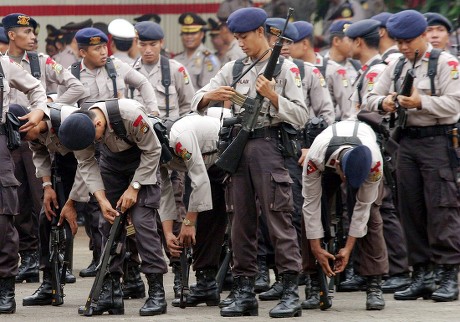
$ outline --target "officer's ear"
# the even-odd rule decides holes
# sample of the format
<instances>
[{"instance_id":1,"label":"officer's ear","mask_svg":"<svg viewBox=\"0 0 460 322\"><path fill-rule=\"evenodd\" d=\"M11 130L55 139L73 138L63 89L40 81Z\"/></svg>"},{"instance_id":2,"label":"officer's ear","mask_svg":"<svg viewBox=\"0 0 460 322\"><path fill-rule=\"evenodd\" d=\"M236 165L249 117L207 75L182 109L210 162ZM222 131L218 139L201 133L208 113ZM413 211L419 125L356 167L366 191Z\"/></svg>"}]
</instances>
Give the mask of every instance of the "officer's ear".
<instances>
[{"instance_id":1,"label":"officer's ear","mask_svg":"<svg viewBox=\"0 0 460 322\"><path fill-rule=\"evenodd\" d=\"M87 54L87 50L83 48L79 48L79 55L83 58L85 58Z\"/></svg>"},{"instance_id":2,"label":"officer's ear","mask_svg":"<svg viewBox=\"0 0 460 322\"><path fill-rule=\"evenodd\" d=\"M13 40L14 42L16 33L14 29L9 30L7 33L7 37L8 35L9 40Z\"/></svg>"}]
</instances>

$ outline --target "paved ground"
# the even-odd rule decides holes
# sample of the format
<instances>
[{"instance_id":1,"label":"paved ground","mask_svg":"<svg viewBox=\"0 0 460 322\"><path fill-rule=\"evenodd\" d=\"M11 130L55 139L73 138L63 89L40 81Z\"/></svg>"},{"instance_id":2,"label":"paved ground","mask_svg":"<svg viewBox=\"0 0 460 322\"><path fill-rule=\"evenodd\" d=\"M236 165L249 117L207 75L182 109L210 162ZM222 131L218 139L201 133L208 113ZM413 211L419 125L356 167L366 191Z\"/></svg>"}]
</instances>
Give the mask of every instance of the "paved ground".
<instances>
[{"instance_id":1,"label":"paved ground","mask_svg":"<svg viewBox=\"0 0 460 322\"><path fill-rule=\"evenodd\" d=\"M39 284L21 284L16 287L17 312L13 315L1 315L0 321L62 321L67 322L94 319L108 321L240 321L265 321L269 319L268 311L277 303L273 301L265 302L259 301L259 317L231 318L224 318L220 316L218 307L209 307L203 306L183 309L172 307L171 302L173 298L172 287L172 273L168 273L165 277L165 286L168 305L168 314L154 317L140 317L138 312L145 300L131 300L125 301L125 316L111 316L107 315L88 318L77 315L78 306L83 305L89 292L93 278L82 279L78 276L78 272L90 263L90 254L87 249L88 239L84 233L84 229L80 228L75 240L74 263L74 272L77 277L77 283L66 285L65 290L66 295L64 304L59 307L48 306L42 307L22 307L22 299L35 291ZM294 320L299 321L411 321L460 321L460 302L438 303L429 300L405 301L395 301L391 294L385 295L386 307L383 311L365 311L365 292L357 293L336 293L333 302L333 307L327 311L314 310L304 311L302 317ZM224 292L221 296L226 297L228 292ZM303 295L303 286L299 292Z\"/></svg>"}]
</instances>

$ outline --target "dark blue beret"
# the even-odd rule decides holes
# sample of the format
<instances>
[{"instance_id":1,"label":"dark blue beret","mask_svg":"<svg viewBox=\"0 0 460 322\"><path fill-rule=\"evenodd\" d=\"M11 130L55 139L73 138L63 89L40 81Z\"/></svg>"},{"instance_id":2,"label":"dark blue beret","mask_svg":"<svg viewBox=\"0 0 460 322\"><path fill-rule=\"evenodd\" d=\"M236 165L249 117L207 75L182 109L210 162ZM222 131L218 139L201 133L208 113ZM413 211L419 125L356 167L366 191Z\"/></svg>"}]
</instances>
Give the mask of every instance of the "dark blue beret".
<instances>
[{"instance_id":1,"label":"dark blue beret","mask_svg":"<svg viewBox=\"0 0 460 322\"><path fill-rule=\"evenodd\" d=\"M108 39L107 35L100 30L99 29L90 27L91 28L84 28L78 31L75 36L77 43L83 45L98 45L102 43L107 43Z\"/></svg>"},{"instance_id":2,"label":"dark blue beret","mask_svg":"<svg viewBox=\"0 0 460 322\"><path fill-rule=\"evenodd\" d=\"M359 188L368 176L371 168L372 162L372 154L369 148L365 145L361 145L356 147L352 148L345 152L342 158L341 163L342 168L347 182L354 188Z\"/></svg>"},{"instance_id":3,"label":"dark blue beret","mask_svg":"<svg viewBox=\"0 0 460 322\"><path fill-rule=\"evenodd\" d=\"M351 25L352 25L352 22L348 20L337 20L333 22L329 28L330 35L331 34L340 34L344 35L347 28Z\"/></svg>"},{"instance_id":4,"label":"dark blue beret","mask_svg":"<svg viewBox=\"0 0 460 322\"><path fill-rule=\"evenodd\" d=\"M286 19L282 18L268 18L267 20L266 18L265 26L266 32L275 35L280 35L283 29L286 22ZM296 28L294 27L292 23L288 23L288 24L285 31L284 36L285 37L290 39L293 40L298 38L298 32Z\"/></svg>"},{"instance_id":5,"label":"dark blue beret","mask_svg":"<svg viewBox=\"0 0 460 322\"><path fill-rule=\"evenodd\" d=\"M2 20L3 27L7 30L17 27L31 27L35 30L37 26L37 22L31 17L27 15L20 13L13 13L4 17Z\"/></svg>"},{"instance_id":6,"label":"dark blue beret","mask_svg":"<svg viewBox=\"0 0 460 322\"><path fill-rule=\"evenodd\" d=\"M9 40L5 32L5 28L4 27L0 27L0 43L8 44L9 42Z\"/></svg>"},{"instance_id":7,"label":"dark blue beret","mask_svg":"<svg viewBox=\"0 0 460 322\"><path fill-rule=\"evenodd\" d=\"M419 36L426 31L427 23L425 17L420 13L414 10L405 10L398 13L394 14L388 19L386 27L391 37L397 39L411 39L415 38Z\"/></svg>"},{"instance_id":8,"label":"dark blue beret","mask_svg":"<svg viewBox=\"0 0 460 322\"><path fill-rule=\"evenodd\" d=\"M381 26L382 27L386 28L386 24L388 20L392 15L391 13L387 12L382 12L378 14L371 17L371 19L379 21Z\"/></svg>"},{"instance_id":9,"label":"dark blue beret","mask_svg":"<svg viewBox=\"0 0 460 322\"><path fill-rule=\"evenodd\" d=\"M453 27L451 23L447 18L440 14L438 13L428 12L423 15L425 16L427 21L427 25L430 26L443 25L447 29L448 33L452 33Z\"/></svg>"},{"instance_id":10,"label":"dark blue beret","mask_svg":"<svg viewBox=\"0 0 460 322\"><path fill-rule=\"evenodd\" d=\"M255 30L264 24L267 18L267 13L263 9L259 8L250 7L248 8L241 8L231 13L227 20L227 25L229 29L232 33L242 33L251 31Z\"/></svg>"},{"instance_id":11,"label":"dark blue beret","mask_svg":"<svg viewBox=\"0 0 460 322\"><path fill-rule=\"evenodd\" d=\"M8 110L14 115L19 118L29 113L30 111L26 108L21 105L17 104L10 104ZM27 132L20 132L21 139L22 138L24 138L26 136ZM27 120L19 120L21 126L27 123Z\"/></svg>"},{"instance_id":12,"label":"dark blue beret","mask_svg":"<svg viewBox=\"0 0 460 322\"><path fill-rule=\"evenodd\" d=\"M311 23L304 21L297 21L292 23L292 25L296 28L298 33L298 37L296 39L292 39L295 41L293 42L298 42L303 39L312 35L313 31L313 26Z\"/></svg>"},{"instance_id":13,"label":"dark blue beret","mask_svg":"<svg viewBox=\"0 0 460 322\"><path fill-rule=\"evenodd\" d=\"M78 113L71 113L62 123L59 129L58 137L63 145L70 150L74 151L82 150L88 147L94 142L96 133L94 124L91 120L86 114Z\"/></svg>"},{"instance_id":14,"label":"dark blue beret","mask_svg":"<svg viewBox=\"0 0 460 322\"><path fill-rule=\"evenodd\" d=\"M345 35L350 38L356 38L360 37L364 38L373 37L379 37L380 22L372 19L365 19L354 23L348 27L345 31Z\"/></svg>"},{"instance_id":15,"label":"dark blue beret","mask_svg":"<svg viewBox=\"0 0 460 322\"><path fill-rule=\"evenodd\" d=\"M154 22L150 21L145 21L137 23L136 23L134 27L138 36L139 40L143 41L156 40L160 40L164 38L164 34L162 29L160 25Z\"/></svg>"}]
</instances>

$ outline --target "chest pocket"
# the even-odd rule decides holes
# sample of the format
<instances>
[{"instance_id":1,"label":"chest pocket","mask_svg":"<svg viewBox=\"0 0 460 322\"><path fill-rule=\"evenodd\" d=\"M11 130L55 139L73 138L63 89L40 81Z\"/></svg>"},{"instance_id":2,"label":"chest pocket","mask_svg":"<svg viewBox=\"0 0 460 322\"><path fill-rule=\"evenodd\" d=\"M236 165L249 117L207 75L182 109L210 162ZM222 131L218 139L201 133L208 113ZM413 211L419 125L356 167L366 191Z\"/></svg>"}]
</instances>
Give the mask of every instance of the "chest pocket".
<instances>
[{"instance_id":1,"label":"chest pocket","mask_svg":"<svg viewBox=\"0 0 460 322\"><path fill-rule=\"evenodd\" d=\"M116 83L117 90L118 96L118 98L122 98L125 97L125 85L123 77L118 73L117 72ZM106 80L107 86L111 94L111 97L113 97L113 93L114 89L113 86L113 82L112 80L108 75Z\"/></svg>"},{"instance_id":2,"label":"chest pocket","mask_svg":"<svg viewBox=\"0 0 460 322\"><path fill-rule=\"evenodd\" d=\"M426 78L421 80L415 85L417 89L419 92L427 95L430 96L432 95L431 90L431 83L429 78ZM435 96L439 96L440 94L439 90L440 86L438 84L438 80L436 76L434 80L435 88Z\"/></svg>"},{"instance_id":3,"label":"chest pocket","mask_svg":"<svg viewBox=\"0 0 460 322\"><path fill-rule=\"evenodd\" d=\"M155 89L158 107L161 110L166 110L166 98L165 89L161 82L155 86ZM174 83L173 83L168 87L169 95L169 109L172 110L177 108L178 102L178 94Z\"/></svg>"}]
</instances>

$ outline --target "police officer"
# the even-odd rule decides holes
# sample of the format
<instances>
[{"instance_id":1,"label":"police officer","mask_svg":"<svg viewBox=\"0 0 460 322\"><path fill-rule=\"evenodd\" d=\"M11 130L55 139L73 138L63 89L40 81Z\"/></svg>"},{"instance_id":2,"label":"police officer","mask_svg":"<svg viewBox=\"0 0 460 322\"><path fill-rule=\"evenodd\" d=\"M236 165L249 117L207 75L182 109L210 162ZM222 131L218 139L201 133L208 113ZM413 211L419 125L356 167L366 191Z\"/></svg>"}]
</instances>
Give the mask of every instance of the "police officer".
<instances>
[{"instance_id":1,"label":"police officer","mask_svg":"<svg viewBox=\"0 0 460 322\"><path fill-rule=\"evenodd\" d=\"M401 55L396 44L395 40L390 37L387 30L386 25L387 21L393 14L386 12L382 12L370 18L380 22L380 30L379 32L380 36L379 47L379 51L382 57L382 60L387 64L396 59L400 57Z\"/></svg>"},{"instance_id":2,"label":"police officer","mask_svg":"<svg viewBox=\"0 0 460 322\"><path fill-rule=\"evenodd\" d=\"M221 59L219 56L222 66L226 63L240 58L244 58L246 56L239 46L237 41L233 35L233 34L229 29L226 22L227 18L223 19L219 17L219 33L220 37L224 43L226 45L227 49Z\"/></svg>"},{"instance_id":3,"label":"police officer","mask_svg":"<svg viewBox=\"0 0 460 322\"><path fill-rule=\"evenodd\" d=\"M32 110L24 118L29 120L19 129L22 131L27 131L36 126L48 111L46 104L46 93L40 82L17 64L13 62L6 56L0 57L0 63L2 67L2 90L0 95L2 99L0 130L0 153L2 161L0 164L0 171L2 172L0 188L3 196L8 196L0 201L2 210L0 214L0 287L0 314L9 313L14 313L16 309L15 297L15 277L18 273L19 249L19 240L17 231L14 225L14 216L18 214L19 210L19 205L17 193L17 189L20 183L16 179L14 175L14 164L7 143L6 127L5 123L10 99L9 95L12 87L28 94L30 109Z\"/></svg>"},{"instance_id":4,"label":"police officer","mask_svg":"<svg viewBox=\"0 0 460 322\"><path fill-rule=\"evenodd\" d=\"M449 52L449 37L453 30L453 26L449 20L441 14L433 12L428 12L424 14L427 21L427 31L426 29L427 40L434 48L438 48L442 50Z\"/></svg>"},{"instance_id":5,"label":"police officer","mask_svg":"<svg viewBox=\"0 0 460 322\"><path fill-rule=\"evenodd\" d=\"M396 98L400 107L406 111L407 121L400 137L397 165L397 175L399 207L403 226L407 240L409 265L413 266L412 283L407 289L394 293L396 300L414 300L420 297L431 298L436 301L452 301L458 299L458 266L460 262L459 236L458 232L460 228L459 203L456 180L457 159L453 158L452 137L447 133L454 128L459 118L459 93L458 60L449 54L442 52L437 61L437 75L432 93L430 77L428 71L428 63L433 47L426 39L427 22L423 15L413 10L406 10L393 15L387 22L387 28L391 36L396 39L398 47L404 56L404 65L399 76L395 74L396 63L391 65L384 71L375 87L368 97L367 108L384 113L396 112ZM419 54L415 66L415 76L414 85L410 96L396 95L399 84L413 64L416 50ZM442 265L442 277L440 286L436 291L433 275L433 264Z\"/></svg>"},{"instance_id":6,"label":"police officer","mask_svg":"<svg viewBox=\"0 0 460 322\"><path fill-rule=\"evenodd\" d=\"M257 273L257 219L258 209L254 195L257 195L262 210L267 219L271 240L275 248L276 265L283 284L283 296L279 304L269 312L271 317L286 317L299 316L301 312L297 291L297 281L300 268L300 256L298 242L291 237L296 234L290 213L292 209L291 180L284 166L284 159L278 147L278 137L282 121L301 126L305 125L309 114L304 101L300 82L296 82L295 65L285 59L276 80L268 81L262 74L268 60L268 52L260 63L246 74L238 83L235 89L244 95L255 96L256 91L266 98L264 102L263 115L259 117L256 127L247 143L241 160L235 173L229 178L228 189L227 209L232 210L233 272L236 288L233 301L229 301L227 306L221 309L222 316L258 315L258 306L254 291L254 278ZM244 52L250 56L242 62L246 67L270 48L264 32L264 25L267 15L261 8L244 8L236 11L230 15L227 22L229 28L234 34ZM229 86L233 80L234 63L226 63L209 84L197 92L192 101L192 109L203 110L211 101L227 101L236 93ZM234 109L239 114L241 106L235 104Z\"/></svg>"},{"instance_id":7,"label":"police officer","mask_svg":"<svg viewBox=\"0 0 460 322\"><path fill-rule=\"evenodd\" d=\"M112 35L111 44L110 48L113 56L130 65L132 65L135 60L129 56L129 52L132 46L134 45L135 31L133 24L124 19L119 18L111 21L108 26L108 32Z\"/></svg>"},{"instance_id":8,"label":"police officer","mask_svg":"<svg viewBox=\"0 0 460 322\"><path fill-rule=\"evenodd\" d=\"M129 210L131 220L135 229L138 249L141 260L141 271L146 275L149 286L149 295L144 305L140 310L140 315L156 315L166 313L166 304L163 283L163 274L167 272L167 267L162 253L161 240L157 231L157 211L160 199L160 188L157 177L161 147L150 122L141 105L134 100L122 99L117 102L125 131L127 142L119 138L113 128L109 127L108 102L99 102L91 106L87 112L71 114L60 126L59 135L62 144L73 151L79 163L79 170L90 192L94 194L99 204L103 217L100 218L100 229L105 241L108 236L111 224L118 213L112 206L118 206L123 213ZM98 301L98 306L93 310L96 315L108 311L114 314L124 314L124 306L120 281L124 251L124 246L121 253L112 260L108 274L105 276L103 290ZM64 217L74 212L73 203L81 198L79 194L72 191L61 213ZM84 145L82 136L102 142L99 166L94 156L95 149L93 144Z\"/></svg>"},{"instance_id":9,"label":"police officer","mask_svg":"<svg viewBox=\"0 0 460 322\"><path fill-rule=\"evenodd\" d=\"M62 37L57 37L56 41L59 51L54 57L55 61L61 64L65 68L71 67L70 66L79 60L78 50L76 42L74 38L77 31L84 28L91 27L93 22L91 18L86 20L78 23L70 22L60 28L60 30L62 33Z\"/></svg>"},{"instance_id":10,"label":"police officer","mask_svg":"<svg viewBox=\"0 0 460 322\"><path fill-rule=\"evenodd\" d=\"M8 48L9 40L7 36L6 35L4 27L0 27L0 52L3 56L5 54Z\"/></svg>"},{"instance_id":11,"label":"police officer","mask_svg":"<svg viewBox=\"0 0 460 322\"><path fill-rule=\"evenodd\" d=\"M189 12L191 13L184 13L179 16L179 24L181 24L181 40L185 50L174 57L174 58L185 66L190 74L192 83L197 90L208 84L210 80L218 71L221 65L217 57L208 49L204 46L205 30L206 23L199 15Z\"/></svg>"},{"instance_id":12,"label":"police officer","mask_svg":"<svg viewBox=\"0 0 460 322\"><path fill-rule=\"evenodd\" d=\"M326 129L317 136L309 150L303 171L303 195L305 199L303 209L304 220L306 225L306 236L309 240L313 254L327 276L331 277L345 269L354 246L356 242L360 251L359 262L360 274L367 277L367 291L366 310L380 310L384 308L385 303L380 285L382 275L388 272L388 261L385 243L382 230L382 220L378 211L371 210L379 196L379 187L382 175L382 158L373 130L366 124L351 120L336 123ZM334 255L321 248L321 239L325 236L321 216L321 195L325 193L326 200L330 201L334 193L340 193L340 178L346 182L349 204L350 215L351 220L346 245ZM334 266L330 267L329 260L335 260ZM324 187L321 186L324 179Z\"/></svg>"}]
</instances>

